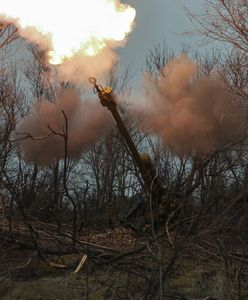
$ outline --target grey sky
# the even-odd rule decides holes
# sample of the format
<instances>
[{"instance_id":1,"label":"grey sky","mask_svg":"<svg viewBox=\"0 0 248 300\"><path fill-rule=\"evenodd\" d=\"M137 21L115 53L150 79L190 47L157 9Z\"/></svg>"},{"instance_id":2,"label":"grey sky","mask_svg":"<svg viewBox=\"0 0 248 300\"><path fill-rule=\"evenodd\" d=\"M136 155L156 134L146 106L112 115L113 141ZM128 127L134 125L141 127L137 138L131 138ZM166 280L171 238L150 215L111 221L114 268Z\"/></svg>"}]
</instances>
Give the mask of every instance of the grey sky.
<instances>
[{"instance_id":1,"label":"grey sky","mask_svg":"<svg viewBox=\"0 0 248 300\"><path fill-rule=\"evenodd\" d=\"M157 43L165 41L167 42L169 48L177 52L182 48L182 45L190 45L193 49L197 47L195 42L198 39L187 36L183 36L182 32L191 30L194 28L186 14L184 9L184 5L193 12L199 12L202 6L203 0L128 0L120 2L125 2L136 8L137 15L136 18L136 27L130 35L126 46L118 51L120 53L121 65L131 64L134 68L136 73L142 68L147 52Z\"/></svg>"}]
</instances>

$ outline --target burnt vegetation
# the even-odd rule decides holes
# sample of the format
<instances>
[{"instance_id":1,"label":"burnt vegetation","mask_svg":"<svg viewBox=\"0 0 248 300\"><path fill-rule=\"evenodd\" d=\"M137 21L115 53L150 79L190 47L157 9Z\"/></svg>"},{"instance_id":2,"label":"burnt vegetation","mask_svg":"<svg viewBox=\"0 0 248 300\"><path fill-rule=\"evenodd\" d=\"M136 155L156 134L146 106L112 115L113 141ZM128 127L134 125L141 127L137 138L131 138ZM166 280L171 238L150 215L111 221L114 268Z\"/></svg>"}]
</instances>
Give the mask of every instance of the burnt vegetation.
<instances>
[{"instance_id":1,"label":"burnt vegetation","mask_svg":"<svg viewBox=\"0 0 248 300\"><path fill-rule=\"evenodd\" d=\"M15 28L7 23L0 24L0 299L244 299L248 299L248 169L247 134L248 66L248 5L246 0L234 1L206 0L206 10L204 16L197 16L187 12L200 29L192 34L205 35L208 39L221 42L220 50L197 53L182 51L183 58L187 56L198 67L185 79L185 68L177 81L181 84L185 80L185 86L176 86L177 79L171 77L174 54L165 45L159 44L152 49L146 59L147 99L156 103L161 109L159 116L139 109L124 101L118 102L118 108L139 153L147 153L150 158L143 156L143 164L153 164L153 180L147 185L122 136L106 110L98 110L98 105L75 103L75 107L59 104L59 98L64 90L70 97L85 99L85 88L70 82L62 82L54 69L47 62L47 53L36 46L21 40ZM132 95L129 70L120 76L113 68L108 75L106 84L114 89L119 99L130 99ZM51 113L42 125L33 122L43 104L49 108L56 104L56 119ZM209 93L209 81L212 93L218 90L210 84L217 79L220 98L210 101L215 96L210 93L197 101L203 92ZM18 61L12 49L21 45L29 59ZM185 123L172 132L174 110L179 125L181 115ZM78 110L82 115L95 114L93 119L78 120ZM203 105L210 117L201 123L205 111L196 105ZM162 192L153 192L157 179L162 188ZM203 81L208 83L203 85L200 92L194 87ZM192 102L182 101L186 91ZM181 91L184 95L170 95L173 91ZM164 110L164 103L171 108L170 112ZM168 89L173 79L173 90ZM222 43L229 46L223 51ZM157 123L162 114L167 115Z\"/></svg>"}]
</instances>

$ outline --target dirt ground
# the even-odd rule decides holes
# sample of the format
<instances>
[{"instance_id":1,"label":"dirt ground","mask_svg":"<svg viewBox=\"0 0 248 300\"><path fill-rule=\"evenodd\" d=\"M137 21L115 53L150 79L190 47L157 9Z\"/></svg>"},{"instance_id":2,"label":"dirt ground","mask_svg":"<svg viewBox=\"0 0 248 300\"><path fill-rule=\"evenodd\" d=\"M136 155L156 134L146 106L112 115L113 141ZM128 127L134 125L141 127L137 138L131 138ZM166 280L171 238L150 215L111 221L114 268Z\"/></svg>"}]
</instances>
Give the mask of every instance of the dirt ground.
<instances>
[{"instance_id":1,"label":"dirt ground","mask_svg":"<svg viewBox=\"0 0 248 300\"><path fill-rule=\"evenodd\" d=\"M155 244L151 243L151 247L146 248L148 236L137 234L126 228L118 228L101 231L93 230L83 230L77 238L81 241L82 250L73 252L68 248L71 253L55 254L57 250L65 249L71 241L65 236L60 240L53 241L51 230L48 237L37 224L36 228L40 237L39 244L52 250L46 257L44 262L34 249L27 249L23 240L16 244L6 237L0 240L0 300L57 300L90 299L88 300L127 299L137 300L144 299L155 299L146 297L148 289L152 281L154 270L159 267L153 254L157 254ZM186 247L177 258L175 263L163 282L163 299L179 299L196 300L217 299L221 300L248 299L248 273L244 270L240 273L239 264L235 270L235 264L232 264L232 269L227 270L225 263L218 258L205 259L200 252L194 253L189 251L190 247ZM167 266L171 261L173 254L168 243L160 242L161 259ZM79 269L81 259L85 260ZM53 238L58 234L53 232Z\"/></svg>"},{"instance_id":2,"label":"dirt ground","mask_svg":"<svg viewBox=\"0 0 248 300\"><path fill-rule=\"evenodd\" d=\"M0 299L7 300L14 299L33 300L37 299L42 300L54 300L59 299L63 300L96 299L145 299L146 284L146 280L124 271L118 270L110 266L105 267L97 266L89 262L84 265L79 273L74 274L74 269L65 270L49 266L35 258L33 260L28 267L18 270L14 270L10 271L5 279L1 278L0 289ZM171 275L167 282L166 294L164 295L164 299L193 299L197 300L210 299L228 299L225 295L224 291L227 284L224 280L221 271L216 271L216 266L191 264L193 265L183 265L181 270L176 272ZM74 256L63 257L63 261L79 260ZM214 298L206 298L211 295Z\"/></svg>"}]
</instances>

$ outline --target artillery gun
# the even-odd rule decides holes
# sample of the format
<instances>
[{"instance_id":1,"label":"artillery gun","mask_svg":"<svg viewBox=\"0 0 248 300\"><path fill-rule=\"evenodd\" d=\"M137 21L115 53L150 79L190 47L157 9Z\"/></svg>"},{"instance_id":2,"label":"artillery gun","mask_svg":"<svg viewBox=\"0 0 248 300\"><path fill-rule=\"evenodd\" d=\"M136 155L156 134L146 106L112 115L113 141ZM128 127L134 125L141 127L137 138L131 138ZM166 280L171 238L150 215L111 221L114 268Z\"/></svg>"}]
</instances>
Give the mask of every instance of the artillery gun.
<instances>
[{"instance_id":1,"label":"artillery gun","mask_svg":"<svg viewBox=\"0 0 248 300\"><path fill-rule=\"evenodd\" d=\"M143 210L146 217L143 223L147 223L148 219L151 219L146 215L151 215L147 212L151 208L149 203L152 203L154 216L154 221L158 223L160 222L159 219L163 218L171 213L174 205L175 204L165 187L163 187L161 183L150 158L148 154L140 154L137 149L129 133L117 108L116 97L111 87L102 87L99 83L98 85L95 78L91 77L88 81L93 85L93 89L94 93L98 95L101 104L109 110L112 114L118 128L129 150L134 162L137 166L143 180L145 189L151 201L142 201L142 204L139 198L136 197L136 207L132 206L125 214L126 215L121 217L128 223L127 219L131 216L135 214L135 209ZM145 209L140 208L141 204L143 208L145 205Z\"/></svg>"}]
</instances>

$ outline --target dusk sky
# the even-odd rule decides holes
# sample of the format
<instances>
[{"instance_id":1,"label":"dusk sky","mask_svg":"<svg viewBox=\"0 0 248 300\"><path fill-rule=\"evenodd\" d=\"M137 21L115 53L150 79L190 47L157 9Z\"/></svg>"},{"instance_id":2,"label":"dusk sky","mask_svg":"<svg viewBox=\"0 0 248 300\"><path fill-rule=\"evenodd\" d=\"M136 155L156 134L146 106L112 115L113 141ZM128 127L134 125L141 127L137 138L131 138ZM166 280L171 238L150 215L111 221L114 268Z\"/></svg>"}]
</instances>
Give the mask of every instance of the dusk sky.
<instances>
[{"instance_id":1,"label":"dusk sky","mask_svg":"<svg viewBox=\"0 0 248 300\"><path fill-rule=\"evenodd\" d=\"M152 49L155 44L166 42L169 48L176 52L180 50L184 44L195 50L199 47L196 44L198 38L194 38L189 36L183 36L182 33L194 29L193 25L186 14L184 7L185 6L193 12L200 12L203 1L201 0L128 0L127 3L136 8L136 27L130 35L125 47L119 50L121 57L121 65L131 64L135 73L139 73L143 66L144 65L145 57L150 49Z\"/></svg>"}]
</instances>

